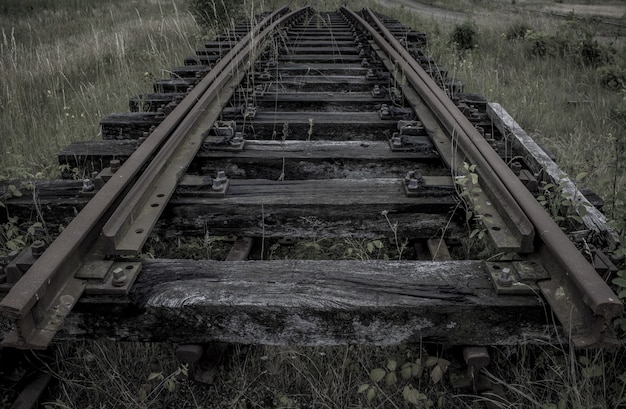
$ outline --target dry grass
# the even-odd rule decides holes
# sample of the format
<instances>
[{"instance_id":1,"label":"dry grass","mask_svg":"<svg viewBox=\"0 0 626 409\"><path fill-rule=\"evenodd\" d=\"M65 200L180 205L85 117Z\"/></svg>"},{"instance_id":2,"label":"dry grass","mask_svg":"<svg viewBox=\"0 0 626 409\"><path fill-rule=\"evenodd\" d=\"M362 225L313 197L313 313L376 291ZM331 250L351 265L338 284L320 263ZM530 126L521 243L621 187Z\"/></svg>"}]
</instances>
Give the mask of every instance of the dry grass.
<instances>
[{"instance_id":1,"label":"dry grass","mask_svg":"<svg viewBox=\"0 0 626 409\"><path fill-rule=\"evenodd\" d=\"M29 13L29 3L6 4L8 14L0 14L0 72L4 73L0 86L0 177L22 178L36 176L55 177L59 174L56 162L56 154L59 149L74 141L98 138L100 120L110 112L127 111L127 101L130 94L150 90L152 76L165 78L172 61L179 61L193 50L199 39L199 32L192 17L185 11L183 1L157 2L86 1L82 2L60 1L49 3L47 7L38 7Z\"/></svg>"},{"instance_id":2,"label":"dry grass","mask_svg":"<svg viewBox=\"0 0 626 409\"><path fill-rule=\"evenodd\" d=\"M48 367L59 381L57 392L44 404L44 408L154 408L158 407L239 409L244 408L444 408L448 409L483 408L487 401L497 408L597 409L626 407L626 373L624 367L626 357L622 351L574 351L565 346L544 345L491 348L492 364L481 374L496 387L486 393L475 393L470 389L454 389L451 380L465 375L465 370L457 360L461 351L434 345L406 345L384 348L355 345L319 348L232 345L218 369L218 375L214 384L201 386L186 380L184 376L185 369L174 358L175 346L167 344L136 344L86 341L61 345L55 363ZM417 405L407 402L402 393L408 387L422 394ZM372 378L373 373L383 370L385 374L393 373L398 381L387 385L386 377L376 383ZM415 370L407 380L403 376L403 368L416 363ZM376 392L370 401L362 390L364 385L371 386ZM440 381L435 375L442 367L444 375Z\"/></svg>"}]
</instances>

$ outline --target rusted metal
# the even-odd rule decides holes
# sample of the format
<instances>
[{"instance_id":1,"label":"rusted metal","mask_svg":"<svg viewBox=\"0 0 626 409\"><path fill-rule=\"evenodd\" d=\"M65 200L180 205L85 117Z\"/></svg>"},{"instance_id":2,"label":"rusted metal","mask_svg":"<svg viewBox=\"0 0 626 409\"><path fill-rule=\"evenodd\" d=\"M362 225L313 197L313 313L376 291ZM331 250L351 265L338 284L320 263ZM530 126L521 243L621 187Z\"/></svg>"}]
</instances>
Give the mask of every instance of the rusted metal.
<instances>
[{"instance_id":1,"label":"rusted metal","mask_svg":"<svg viewBox=\"0 0 626 409\"><path fill-rule=\"evenodd\" d=\"M492 171L489 165L476 151L467 132L478 133L471 124L431 78L414 60L403 47L379 20L377 26L386 36L381 35L360 16L346 8L341 8L370 33L374 40L396 65L402 77L406 79L418 93L437 119L438 123L447 133L449 147L439 143L435 144L443 157L449 156L451 149L454 153L449 164L454 171L462 175L464 171L462 164L464 155L469 162L476 164L475 172L479 177L481 191L473 191L465 197L474 208L493 216L484 219L489 223L487 232L496 244L504 244L503 251L533 252L534 228L513 198ZM369 19L376 18L374 14L367 10ZM509 231L505 234L500 234L505 225Z\"/></svg>"},{"instance_id":2,"label":"rusted metal","mask_svg":"<svg viewBox=\"0 0 626 409\"><path fill-rule=\"evenodd\" d=\"M624 306L613 292L545 210L541 206L469 121L459 111L445 94L424 71L419 65L409 63L414 60L408 52L391 34L371 10L366 10L369 19L374 22L384 36L380 35L361 17L344 8L357 21L369 30L377 43L399 61L406 77L412 85L422 92L427 102L442 121L449 123L450 134L456 138L460 146L482 173L482 177L493 174L505 186L508 192L514 199L514 207L521 207L525 216L530 220L547 251L543 251L541 261L545 263L554 261L560 268L551 270L553 280L541 282L543 293L565 328L570 331L574 344L581 347L602 344L613 319L623 313ZM593 324L573 327L574 322Z\"/></svg>"},{"instance_id":3,"label":"rusted metal","mask_svg":"<svg viewBox=\"0 0 626 409\"><path fill-rule=\"evenodd\" d=\"M24 279L18 281L0 303L0 312L14 322L13 332L3 340L3 344L21 348L29 348L38 349L45 348L62 324L63 319L69 312L86 287L86 281L73 276L90 257L94 257L93 246L97 247L101 229L148 161L157 153L211 85L215 76L207 75L137 149L57 238L24 275ZM288 8L284 7L264 19L259 25L259 30L287 12ZM246 41L240 43L231 51L232 58L251 41L250 36ZM224 68L230 65L225 58Z\"/></svg>"},{"instance_id":4,"label":"rusted metal","mask_svg":"<svg viewBox=\"0 0 626 409\"><path fill-rule=\"evenodd\" d=\"M11 263L3 280L17 283L0 305L0 311L14 321L14 329L2 344L24 348L45 348L82 294L131 299L145 274L139 275L145 263L121 261L113 256L138 254L177 187L173 202L202 199L203 228L214 235L218 221L205 222L208 217L237 225L239 238L225 261L245 260L253 248L253 237L266 237L266 221L281 224L280 206L292 207L284 218L314 218L339 206L342 224L375 206L418 217L419 211L452 210L457 203L456 190L461 179L468 195L464 200L483 216L484 225L499 248L518 252L519 261L472 264L471 271L489 297L514 297L543 311L539 298L520 296L542 293L576 346L595 346L612 342L606 327L624 307L596 275L590 275L590 266L581 255L525 189L534 182L521 166L511 171L492 149L494 141L484 120L484 101L450 100L439 87L458 90L459 85L442 80L434 82L394 36L369 9L365 19L343 7L343 14L365 30L355 36L359 45L350 47L352 35L337 34L342 42L328 46L319 29L311 34L301 27L281 29L281 40L289 30L305 42L296 46L283 39L275 46L281 55L265 56L261 62L255 61L276 29L291 19L308 12L308 7L288 14L284 7L252 29L227 38L232 48L210 43L193 58L211 64L212 69L192 69L187 81L166 83L178 92L183 83L194 87L184 99L159 95L151 97L149 119L163 121L148 132L132 130L132 136L139 136L137 151L121 164L117 160L82 187L82 197L93 199L45 253L39 243L25 255L27 266ZM438 153L451 168L453 176L423 176L418 167L395 164L394 177L348 177L325 180L303 177L285 180L285 160L304 161L323 156L337 162L369 156L381 159L376 147L391 158L416 161L425 157L423 152ZM278 176L238 181L244 171L228 161L234 157L256 162L282 157L282 173ZM433 264L421 267L427 275L452 258L443 238L427 241ZM246 230L233 217L233 209L243 213L252 207L263 210L262 226ZM214 163L202 165L203 175L183 175L200 149ZM360 112L324 110L328 105L349 102L368 107ZM196 366L204 351L195 346L181 352L184 360ZM294 244L289 227L272 233L280 246ZM378 137L385 135L385 141L352 140L358 126ZM451 295L417 287L415 297L450 299ZM257 141L253 138L276 137L277 121L283 121L283 140ZM484 363L484 350L469 357L476 369ZM307 141L286 141L288 134L308 135ZM312 277L325 272L322 264L311 264ZM203 334L183 342L205 342L210 335ZM240 274L244 264L223 263ZM332 138L350 139L355 145L333 143ZM286 267L285 282L292 280L294 268ZM397 271L405 266L390 263L385 269ZM310 64L315 64L321 72L309 76ZM349 145L362 153L345 156ZM337 75L338 62L347 63L345 71ZM327 141L311 141L324 131ZM200 268L197 278L201 283L207 268ZM350 27L339 18L332 26ZM297 111L298 104L310 107L312 111ZM405 287L390 299L406 296ZM289 72L283 79L278 64ZM344 85L350 92L333 92ZM475 167L463 169L464 160ZM407 100L413 108L402 107ZM326 76L321 70L336 73Z\"/></svg>"},{"instance_id":5,"label":"rusted metal","mask_svg":"<svg viewBox=\"0 0 626 409\"><path fill-rule=\"evenodd\" d=\"M263 42L280 26L305 12L309 8L304 8L287 14L262 30L256 29L247 35L207 75L203 81L210 80L211 84L202 95L195 106L187 114L178 127L120 204L103 228L103 235L108 244L106 251L111 254L124 255L138 255L151 231L170 198L180 179L200 148L207 130L211 129L221 113L223 107L228 101L239 83L246 73L245 63L253 61L261 50L256 47L257 42ZM215 179L212 191L225 194L227 187L224 181ZM257 109L249 105L244 116L252 118Z\"/></svg>"}]
</instances>

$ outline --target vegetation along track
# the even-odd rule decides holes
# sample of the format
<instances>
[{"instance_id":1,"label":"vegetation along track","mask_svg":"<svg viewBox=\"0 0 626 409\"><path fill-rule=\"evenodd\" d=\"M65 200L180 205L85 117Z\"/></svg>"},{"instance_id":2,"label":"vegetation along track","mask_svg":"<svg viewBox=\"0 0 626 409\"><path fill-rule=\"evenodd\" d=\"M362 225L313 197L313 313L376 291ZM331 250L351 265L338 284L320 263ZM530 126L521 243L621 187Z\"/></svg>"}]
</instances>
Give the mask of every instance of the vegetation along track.
<instances>
[{"instance_id":1,"label":"vegetation along track","mask_svg":"<svg viewBox=\"0 0 626 409\"><path fill-rule=\"evenodd\" d=\"M611 275L610 263L598 250L587 259L535 199L542 184L536 177L545 155L527 140L500 106L463 92L462 85L421 51L426 37L368 9L357 13L344 8L334 13L315 13L310 7L292 11L284 8L233 29L207 45L173 71L174 78L155 82L155 93L131 98L131 113L110 115L102 121L103 141L72 144L58 154L60 162L81 178L33 183L32 197L14 195L5 201L13 213L35 209L48 227L68 224L47 248L41 241L7 259L1 303L3 346L44 349L54 337L107 337L120 340L169 341L190 344L213 342L318 345L352 343L391 344L424 339L466 346L553 340L565 333L578 348L616 344L611 322L622 313L622 304L596 269ZM203 260L180 259L157 253L194 240L205 254ZM588 223L602 218L590 209L585 214Z\"/></svg>"}]
</instances>

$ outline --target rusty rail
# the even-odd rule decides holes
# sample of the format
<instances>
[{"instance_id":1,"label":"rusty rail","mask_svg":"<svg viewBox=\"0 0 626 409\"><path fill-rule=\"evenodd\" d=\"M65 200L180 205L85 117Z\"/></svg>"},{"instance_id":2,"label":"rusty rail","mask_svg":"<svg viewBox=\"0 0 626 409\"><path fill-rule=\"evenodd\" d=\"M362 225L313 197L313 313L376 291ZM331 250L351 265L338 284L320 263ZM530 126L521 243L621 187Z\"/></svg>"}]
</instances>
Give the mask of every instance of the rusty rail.
<instances>
[{"instance_id":1,"label":"rusty rail","mask_svg":"<svg viewBox=\"0 0 626 409\"><path fill-rule=\"evenodd\" d=\"M514 209L519 208L532 223L541 241L540 246L545 246L546 251L540 251L542 261L553 265L553 280L541 284L543 293L562 323L570 333L576 346L583 347L602 344L611 341L604 337L613 319L623 313L623 305L617 296L602 279L560 228L469 121L458 109L442 90L415 61L409 53L369 8L363 12L375 24L376 29L363 18L344 7L343 11L369 31L376 42L385 52L398 62L409 82L417 89L439 119L458 140L459 145L467 157L475 163L483 178L493 175L496 179L489 186L504 186L514 202L508 201L506 205Z\"/></svg>"},{"instance_id":2,"label":"rusty rail","mask_svg":"<svg viewBox=\"0 0 626 409\"><path fill-rule=\"evenodd\" d=\"M14 321L14 329L2 344L22 348L45 348L85 290L89 269L111 268L110 256L138 254L204 139L206 130L218 119L222 109L247 71L246 62L252 65L263 44L280 27L310 11L306 7L289 13L285 7L265 18L223 57L138 148L40 257L0 303L0 313ZM598 346L611 343L610 324L623 310L622 303L482 136L370 9L365 9L362 16L343 7L342 14L364 30L376 45L376 53L390 66L398 67L415 91L406 99L415 107L420 104L431 109L433 118L430 124L436 124L451 141L447 146L458 147L464 159L475 165L480 179L480 189L497 210L506 225L518 235L519 242L514 249L528 260L537 260L550 271L552 277L539 283L542 293L577 347ZM455 173L462 164L454 157L449 163ZM133 283L129 280L116 291L129 291ZM125 265L137 275L139 266ZM245 251L250 251L251 242L244 245Z\"/></svg>"},{"instance_id":3,"label":"rusty rail","mask_svg":"<svg viewBox=\"0 0 626 409\"><path fill-rule=\"evenodd\" d=\"M2 345L23 348L41 349L46 348L85 289L86 281L74 276L79 269L94 258L101 259L104 246L100 240L101 229L116 210L123 197L136 182L138 176L148 162L165 147L169 149L175 148L175 142L168 142L173 135L180 135L179 128L187 128L191 123L182 121L189 115L198 116L197 104L205 102L204 94L218 81L231 77L232 61L241 64L251 48L274 28L308 9L304 8L286 15L288 8L283 7L264 19L232 49L165 119L102 188L15 285L0 303L0 313L14 321L14 329L3 341Z\"/></svg>"}]
</instances>

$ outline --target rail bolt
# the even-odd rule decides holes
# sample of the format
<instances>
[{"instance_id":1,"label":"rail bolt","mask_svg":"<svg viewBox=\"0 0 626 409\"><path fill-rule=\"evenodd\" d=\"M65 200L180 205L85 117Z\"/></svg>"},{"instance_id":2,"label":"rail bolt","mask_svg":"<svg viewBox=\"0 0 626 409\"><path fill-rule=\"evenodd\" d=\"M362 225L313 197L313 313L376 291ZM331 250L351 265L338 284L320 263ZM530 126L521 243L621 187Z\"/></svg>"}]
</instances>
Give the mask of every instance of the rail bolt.
<instances>
[{"instance_id":1,"label":"rail bolt","mask_svg":"<svg viewBox=\"0 0 626 409\"><path fill-rule=\"evenodd\" d=\"M110 161L109 165L111 172L115 173L119 168L120 168L121 164L120 160L116 159L114 159Z\"/></svg>"},{"instance_id":2,"label":"rail bolt","mask_svg":"<svg viewBox=\"0 0 626 409\"><path fill-rule=\"evenodd\" d=\"M379 112L381 119L390 119L391 117L391 112L389 106L386 104L382 104L381 108L380 108Z\"/></svg>"},{"instance_id":3,"label":"rail bolt","mask_svg":"<svg viewBox=\"0 0 626 409\"><path fill-rule=\"evenodd\" d=\"M212 188L212 190L217 191L219 191L223 189L223 184L221 180L217 179L213 179Z\"/></svg>"},{"instance_id":4,"label":"rail bolt","mask_svg":"<svg viewBox=\"0 0 626 409\"><path fill-rule=\"evenodd\" d=\"M123 269L118 267L113 270L112 283L113 287L121 287L125 285L127 279Z\"/></svg>"},{"instance_id":5,"label":"rail bolt","mask_svg":"<svg viewBox=\"0 0 626 409\"><path fill-rule=\"evenodd\" d=\"M381 91L379 85L375 85L373 88L372 92L372 96L377 97L382 96Z\"/></svg>"},{"instance_id":6,"label":"rail bolt","mask_svg":"<svg viewBox=\"0 0 626 409\"><path fill-rule=\"evenodd\" d=\"M243 143L244 139L242 136L238 135L236 135L231 139L230 144L234 146L239 146Z\"/></svg>"},{"instance_id":7,"label":"rail bolt","mask_svg":"<svg viewBox=\"0 0 626 409\"><path fill-rule=\"evenodd\" d=\"M519 176L521 174L522 166L518 161L516 161L511 163L510 167L513 172L516 176Z\"/></svg>"},{"instance_id":8,"label":"rail bolt","mask_svg":"<svg viewBox=\"0 0 626 409\"><path fill-rule=\"evenodd\" d=\"M83 179L83 184L82 191L85 192L89 192L94 190L94 185L91 179Z\"/></svg>"},{"instance_id":9,"label":"rail bolt","mask_svg":"<svg viewBox=\"0 0 626 409\"><path fill-rule=\"evenodd\" d=\"M513 284L513 280L510 273L510 269L508 268L503 268L498 278L497 279L497 284L503 287L511 287Z\"/></svg>"},{"instance_id":10,"label":"rail bolt","mask_svg":"<svg viewBox=\"0 0 626 409\"><path fill-rule=\"evenodd\" d=\"M216 179L217 180L223 183L224 182L228 179L227 178L226 174L224 170L219 170L221 171L218 171Z\"/></svg>"},{"instance_id":11,"label":"rail bolt","mask_svg":"<svg viewBox=\"0 0 626 409\"><path fill-rule=\"evenodd\" d=\"M34 241L31 245L31 253L33 257L37 258L41 256L44 252L46 250L46 246L44 242L40 240L36 240L38 241Z\"/></svg>"}]
</instances>

